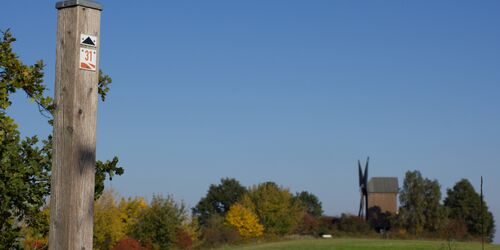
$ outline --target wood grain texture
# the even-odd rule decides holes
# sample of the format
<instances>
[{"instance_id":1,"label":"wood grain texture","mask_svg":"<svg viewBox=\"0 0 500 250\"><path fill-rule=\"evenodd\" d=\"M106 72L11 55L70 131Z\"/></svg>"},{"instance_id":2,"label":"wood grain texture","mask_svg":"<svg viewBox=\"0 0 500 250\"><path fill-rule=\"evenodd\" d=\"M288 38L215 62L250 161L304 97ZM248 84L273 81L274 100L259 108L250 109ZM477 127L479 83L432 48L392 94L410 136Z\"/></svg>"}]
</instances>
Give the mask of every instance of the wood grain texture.
<instances>
[{"instance_id":1,"label":"wood grain texture","mask_svg":"<svg viewBox=\"0 0 500 250\"><path fill-rule=\"evenodd\" d=\"M98 57L96 71L79 70L80 33L97 36L97 55L99 55L100 31L100 17L101 11L80 6L74 6L58 10L58 22L56 58L55 101L56 107L54 115L53 151L50 208L51 207L49 242L49 250L76 250L92 249L93 225L93 210L96 140L96 116L98 99L97 92L99 61Z\"/></svg>"}]
</instances>

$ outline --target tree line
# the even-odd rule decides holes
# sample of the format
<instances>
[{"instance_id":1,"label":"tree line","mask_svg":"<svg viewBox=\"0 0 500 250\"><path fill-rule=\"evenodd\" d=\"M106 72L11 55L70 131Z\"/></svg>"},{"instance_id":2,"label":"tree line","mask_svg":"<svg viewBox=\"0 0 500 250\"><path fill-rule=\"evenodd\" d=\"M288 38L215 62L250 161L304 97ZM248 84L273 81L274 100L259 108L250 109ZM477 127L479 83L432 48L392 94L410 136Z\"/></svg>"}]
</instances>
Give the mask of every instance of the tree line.
<instances>
[{"instance_id":1,"label":"tree line","mask_svg":"<svg viewBox=\"0 0 500 250\"><path fill-rule=\"evenodd\" d=\"M185 204L177 201L171 196L154 195L149 203L143 197L127 198L120 198L117 193L108 189L94 204L94 248L103 250L138 249L185 249L212 248L220 245L282 238L288 235L305 235L316 237L328 234L338 237L428 238L450 240L476 240L483 235L491 242L496 228L493 217L486 204L481 211L480 197L468 180L462 179L447 191L447 197L442 201L439 183L435 180L424 179L418 171L408 171L400 192L400 204L399 213L395 214L380 211L379 207L370 207L368 220L346 213L339 216L328 216L323 213L322 203L317 196L307 191L293 193L273 182L266 182L248 187L241 185L239 181L233 178L222 178L219 183L210 185L204 197L189 211ZM27 225L22 230L24 246L28 249L46 246L48 237ZM48 215L48 208L44 208L43 214Z\"/></svg>"},{"instance_id":2,"label":"tree line","mask_svg":"<svg viewBox=\"0 0 500 250\"><path fill-rule=\"evenodd\" d=\"M406 173L403 186L399 194L400 202L399 214L393 216L393 226L404 229L409 233L415 235L439 235L440 237L460 239L478 239L484 235L491 243L495 233L495 222L493 216L484 200L475 190L469 180L465 179L460 180L451 188L446 190L447 197L442 202L441 186L437 180L424 179L419 171L410 171Z\"/></svg>"},{"instance_id":3,"label":"tree line","mask_svg":"<svg viewBox=\"0 0 500 250\"><path fill-rule=\"evenodd\" d=\"M397 214L384 213L377 207L370 207L368 220L346 213L339 216L328 216L323 213L322 203L317 196L307 191L293 193L288 189L273 182L265 182L248 187L243 186L239 181L233 178L222 178L219 183L210 185L206 193L189 212L183 202L176 202L171 195L166 197L155 195L149 204L142 198L117 199L115 192L107 191L95 204L95 228L94 243L96 249L127 249L131 246L136 246L142 249L175 249L212 248L220 245L279 239L288 235L303 235L318 237L328 234L338 237L371 237L456 240L478 240L483 234L489 242L493 239L495 228L493 216L486 205L481 208L479 195L468 180L463 179L447 190L446 198L441 198L441 188L437 180L424 179L419 171L408 171L400 192L400 208Z\"/></svg>"}]
</instances>

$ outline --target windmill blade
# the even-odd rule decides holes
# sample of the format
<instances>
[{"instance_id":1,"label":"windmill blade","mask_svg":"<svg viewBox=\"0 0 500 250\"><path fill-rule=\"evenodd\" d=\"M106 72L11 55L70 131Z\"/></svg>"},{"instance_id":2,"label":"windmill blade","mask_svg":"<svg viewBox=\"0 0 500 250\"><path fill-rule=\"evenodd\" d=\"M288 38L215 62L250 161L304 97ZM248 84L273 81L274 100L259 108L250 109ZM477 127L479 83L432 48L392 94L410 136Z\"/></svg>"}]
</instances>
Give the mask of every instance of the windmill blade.
<instances>
[{"instance_id":1,"label":"windmill blade","mask_svg":"<svg viewBox=\"0 0 500 250\"><path fill-rule=\"evenodd\" d=\"M360 161L358 160L359 177L359 186L361 187L363 183L363 175Z\"/></svg>"},{"instance_id":2,"label":"windmill blade","mask_svg":"<svg viewBox=\"0 0 500 250\"><path fill-rule=\"evenodd\" d=\"M358 217L361 217L364 209L362 208L364 208L363 203L364 202L363 198L364 198L362 194L360 200L360 205L358 215Z\"/></svg>"}]
</instances>

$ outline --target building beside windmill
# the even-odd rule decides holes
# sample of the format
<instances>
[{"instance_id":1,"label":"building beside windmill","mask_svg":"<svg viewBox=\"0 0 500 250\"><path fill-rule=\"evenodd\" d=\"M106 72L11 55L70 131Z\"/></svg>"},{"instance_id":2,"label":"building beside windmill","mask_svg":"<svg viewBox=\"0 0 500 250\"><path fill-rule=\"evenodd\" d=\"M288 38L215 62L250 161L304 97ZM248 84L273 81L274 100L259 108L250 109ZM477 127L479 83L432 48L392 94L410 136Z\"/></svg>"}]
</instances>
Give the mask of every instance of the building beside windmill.
<instances>
[{"instance_id":1,"label":"building beside windmill","mask_svg":"<svg viewBox=\"0 0 500 250\"><path fill-rule=\"evenodd\" d=\"M369 180L367 187L368 197L368 207L371 208L377 206L381 209L381 212L389 212L393 214L396 214L398 210L397 203L399 187L398 184L398 177L374 177Z\"/></svg>"}]
</instances>

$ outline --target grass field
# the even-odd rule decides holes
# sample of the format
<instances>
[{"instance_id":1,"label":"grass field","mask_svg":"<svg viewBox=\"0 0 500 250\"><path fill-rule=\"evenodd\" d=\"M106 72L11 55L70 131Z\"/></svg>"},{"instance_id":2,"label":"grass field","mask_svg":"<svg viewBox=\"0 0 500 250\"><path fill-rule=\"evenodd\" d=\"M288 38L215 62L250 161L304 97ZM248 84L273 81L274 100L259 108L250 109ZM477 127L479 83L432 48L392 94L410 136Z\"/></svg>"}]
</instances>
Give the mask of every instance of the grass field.
<instances>
[{"instance_id":1,"label":"grass field","mask_svg":"<svg viewBox=\"0 0 500 250\"><path fill-rule=\"evenodd\" d=\"M481 243L465 243L459 242L455 243L451 243L451 248L446 241L427 241L405 240L387 240L365 239L305 239L303 240L294 240L268 243L244 245L238 246L227 246L219 249L222 250L262 250L266 249L275 250L297 250L301 249L322 250L330 249L341 250L372 250L370 249L385 250L446 250L450 249L457 250L481 250ZM490 245L486 244L485 249L492 250L500 250L500 245Z\"/></svg>"}]
</instances>

